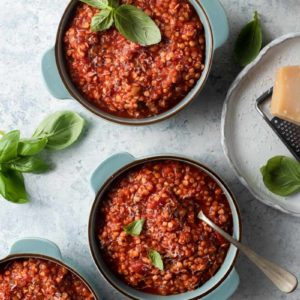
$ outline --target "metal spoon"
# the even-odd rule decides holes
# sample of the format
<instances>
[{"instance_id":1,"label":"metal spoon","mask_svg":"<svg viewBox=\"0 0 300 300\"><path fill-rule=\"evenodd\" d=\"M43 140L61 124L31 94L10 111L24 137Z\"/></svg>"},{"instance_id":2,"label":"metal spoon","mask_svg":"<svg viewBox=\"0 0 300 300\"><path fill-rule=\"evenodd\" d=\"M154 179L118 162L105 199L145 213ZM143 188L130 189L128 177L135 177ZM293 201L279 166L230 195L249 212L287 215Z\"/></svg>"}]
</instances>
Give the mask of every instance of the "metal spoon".
<instances>
[{"instance_id":1,"label":"metal spoon","mask_svg":"<svg viewBox=\"0 0 300 300\"><path fill-rule=\"evenodd\" d=\"M206 223L217 232L240 250L264 273L274 284L277 288L286 293L290 293L296 289L298 283L297 279L294 275L275 264L262 257L246 246L242 244L235 239L206 217L204 213L201 210L198 214L198 218Z\"/></svg>"}]
</instances>

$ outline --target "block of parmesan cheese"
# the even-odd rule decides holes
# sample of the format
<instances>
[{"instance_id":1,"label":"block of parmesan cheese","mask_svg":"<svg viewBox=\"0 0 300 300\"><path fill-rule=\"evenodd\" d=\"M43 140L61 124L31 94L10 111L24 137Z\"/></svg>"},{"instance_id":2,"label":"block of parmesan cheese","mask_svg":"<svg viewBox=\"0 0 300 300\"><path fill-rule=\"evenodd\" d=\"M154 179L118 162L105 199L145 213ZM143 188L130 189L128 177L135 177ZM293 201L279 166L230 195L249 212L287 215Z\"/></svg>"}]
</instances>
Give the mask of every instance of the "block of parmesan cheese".
<instances>
[{"instance_id":1,"label":"block of parmesan cheese","mask_svg":"<svg viewBox=\"0 0 300 300\"><path fill-rule=\"evenodd\" d=\"M285 120L292 122L300 126L300 66L287 66L279 69L277 73L272 99L271 108L271 112L273 115Z\"/></svg>"}]
</instances>

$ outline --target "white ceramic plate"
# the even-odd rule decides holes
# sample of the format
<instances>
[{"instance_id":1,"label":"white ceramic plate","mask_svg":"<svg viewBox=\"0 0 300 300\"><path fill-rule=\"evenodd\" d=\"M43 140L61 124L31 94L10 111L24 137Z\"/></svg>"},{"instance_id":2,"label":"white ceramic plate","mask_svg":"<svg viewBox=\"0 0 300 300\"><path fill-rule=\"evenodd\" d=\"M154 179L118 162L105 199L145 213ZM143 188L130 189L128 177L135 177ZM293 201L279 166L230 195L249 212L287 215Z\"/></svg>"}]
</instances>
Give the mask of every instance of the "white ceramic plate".
<instances>
[{"instance_id":1,"label":"white ceramic plate","mask_svg":"<svg viewBox=\"0 0 300 300\"><path fill-rule=\"evenodd\" d=\"M285 198L278 196L268 191L263 183L260 171L260 167L266 163L269 158L278 155L284 155L292 157L289 151L257 111L255 107L255 102L258 97L273 86L276 71L280 66L291 65L300 65L300 33L293 33L281 37L273 41L262 50L258 58L241 72L231 86L228 92L224 105L222 115L222 144L225 154L240 180L250 191L254 196L262 202L268 205L285 212L300 217L300 194Z\"/></svg>"}]
</instances>

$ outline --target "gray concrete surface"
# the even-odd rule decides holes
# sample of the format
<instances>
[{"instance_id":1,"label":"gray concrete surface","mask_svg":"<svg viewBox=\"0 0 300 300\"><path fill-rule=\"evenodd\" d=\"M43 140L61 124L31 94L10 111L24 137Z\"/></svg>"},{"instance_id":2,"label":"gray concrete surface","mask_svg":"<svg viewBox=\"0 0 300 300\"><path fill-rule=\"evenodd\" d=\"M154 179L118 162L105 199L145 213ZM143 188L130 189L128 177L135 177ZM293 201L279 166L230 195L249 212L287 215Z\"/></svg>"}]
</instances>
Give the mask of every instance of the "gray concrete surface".
<instances>
[{"instance_id":1,"label":"gray concrete surface","mask_svg":"<svg viewBox=\"0 0 300 300\"><path fill-rule=\"evenodd\" d=\"M0 5L0 126L2 130L21 129L24 136L29 136L33 131L40 120L50 112L63 109L69 109L80 112L89 122L89 127L82 142L69 150L48 155L56 167L54 171L44 175L26 175L26 184L31 197L31 203L26 205L15 205L1 199L0 208L0 257L6 256L13 241L28 236L47 237L59 245L64 255L76 261L97 280L104 300L124 299L99 276L90 256L87 238L87 223L89 212L94 196L89 187L89 175L98 164L110 155L119 151L128 151L138 157L163 152L183 153L206 163L221 174L235 192L241 209L243 221L243 239L258 252L285 266L300 277L300 219L283 214L263 205L252 197L238 181L224 157L220 142L220 119L222 106L228 87L240 70L232 58L233 43L242 25L250 19L253 11L257 10L261 15L264 31L264 44L285 33L300 31L300 0L258 0L254 1L222 0L229 17L231 29L230 39L225 46L216 53L213 69L205 89L199 99L178 115L162 123L150 126L135 128L115 125L95 117L74 101L61 101L53 99L46 90L40 73L40 63L43 52L53 46L58 23L68 0L27 0L19 1L1 0ZM241 255L236 264L242 281L232 300L266 300L281 299L300 300L299 289L290 295L284 295L276 290L260 272Z\"/></svg>"}]
</instances>

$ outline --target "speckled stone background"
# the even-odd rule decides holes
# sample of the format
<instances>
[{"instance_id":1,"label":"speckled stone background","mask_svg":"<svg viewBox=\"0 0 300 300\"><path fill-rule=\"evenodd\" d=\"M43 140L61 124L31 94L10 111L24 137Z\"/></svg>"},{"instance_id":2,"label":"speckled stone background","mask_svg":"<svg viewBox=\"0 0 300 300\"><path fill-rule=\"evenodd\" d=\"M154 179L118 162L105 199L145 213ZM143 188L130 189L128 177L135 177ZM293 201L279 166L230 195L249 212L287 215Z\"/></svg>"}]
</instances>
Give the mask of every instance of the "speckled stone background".
<instances>
[{"instance_id":1,"label":"speckled stone background","mask_svg":"<svg viewBox=\"0 0 300 300\"><path fill-rule=\"evenodd\" d=\"M89 186L89 176L96 165L112 154L121 151L129 151L137 157L164 152L183 153L209 165L224 177L236 194L241 209L243 221L243 239L258 252L285 266L300 277L300 219L288 216L263 205L252 197L238 181L224 157L220 142L220 123L221 109L228 87L240 70L232 60L233 43L242 25L251 18L252 13L255 9L260 13L264 29L264 44L285 33L300 31L300 0L254 0L250 1L232 0L222 0L229 17L231 30L230 38L226 45L216 53L213 69L205 89L197 101L176 116L164 122L151 126L135 128L115 125L95 117L74 101L59 101L52 98L44 86L40 70L40 63L43 52L53 46L58 23L68 0L27 0L19 1L1 0L0 5L0 128L5 131L20 128L24 136L29 136L33 131L40 120L50 112L58 110L69 109L79 112L89 123L88 129L82 142L70 149L59 153L52 153L49 157L56 167L54 171L41 176L33 175L26 176L26 183L32 202L26 205L15 205L1 199L0 208L0 258L7 254L12 243L20 238L29 236L46 237L58 244L65 256L77 261L91 275L98 279L98 286L104 299L124 299L100 277L90 256L87 238L87 222L94 195ZM281 299L300 300L300 289L287 296L277 291L260 272L241 255L238 260L237 267L242 282L232 300L266 300Z\"/></svg>"}]
</instances>

